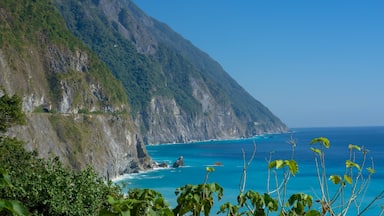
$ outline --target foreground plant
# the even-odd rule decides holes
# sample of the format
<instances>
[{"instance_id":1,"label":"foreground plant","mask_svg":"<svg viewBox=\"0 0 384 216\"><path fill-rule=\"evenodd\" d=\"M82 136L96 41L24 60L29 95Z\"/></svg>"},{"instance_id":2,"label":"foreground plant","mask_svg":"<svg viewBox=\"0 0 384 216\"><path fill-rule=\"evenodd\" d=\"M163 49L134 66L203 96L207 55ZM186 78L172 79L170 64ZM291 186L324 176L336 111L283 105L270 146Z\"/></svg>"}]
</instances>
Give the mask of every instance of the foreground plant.
<instances>
[{"instance_id":1,"label":"foreground plant","mask_svg":"<svg viewBox=\"0 0 384 216\"><path fill-rule=\"evenodd\" d=\"M327 175L326 170L325 149L330 148L330 142L327 138L319 137L312 140L311 145L319 144L317 148L313 147L310 148L314 154L315 163L321 197L319 200L314 201L312 196L302 193L292 194L287 199L288 185L291 176L295 176L299 169L298 163L294 160L294 152L296 145L295 141L291 139L289 142L292 146L292 154L290 159L284 159L272 160L272 154L268 162L267 193L260 194L251 190L244 192L246 181L246 171L253 159L256 151L256 146L247 164L245 161L245 153L243 153L244 166L240 184L241 186L237 204L226 203L221 206L219 213L225 213L232 216L239 215L261 215L278 214L283 216L288 215L304 215L308 216L329 215L347 215L351 208L355 208L357 215L361 215L371 208L376 201L384 198L384 191L379 192L377 196L370 202L366 206L362 206L372 175L375 173L373 159L371 159L371 166L366 168L368 150L363 147L350 144L348 147L349 153L349 157L345 162L345 171L343 175ZM330 182L338 186L336 191L330 189ZM384 214L384 205L381 210L380 215ZM274 182L274 189L271 189L271 182ZM318 210L313 208L319 204Z\"/></svg>"},{"instance_id":2,"label":"foreground plant","mask_svg":"<svg viewBox=\"0 0 384 216\"><path fill-rule=\"evenodd\" d=\"M178 195L177 200L178 205L176 207L173 211L175 215L184 215L189 212L194 216L200 215L202 212L205 216L209 216L214 203L214 199L213 195L217 193L217 199L220 200L223 195L223 188L216 183L208 183L208 177L209 173L213 172L214 168L210 167L206 167L206 174L205 181L203 184L193 185L188 184L182 187L176 189L175 195Z\"/></svg>"},{"instance_id":3,"label":"foreground plant","mask_svg":"<svg viewBox=\"0 0 384 216\"><path fill-rule=\"evenodd\" d=\"M7 212L8 214L24 216L29 215L29 211L28 210L20 201L16 200L14 200L0 199L0 214L3 212ZM0 172L0 188L10 187L14 187L11 183L11 179L10 177L5 170L1 169Z\"/></svg>"},{"instance_id":4,"label":"foreground plant","mask_svg":"<svg viewBox=\"0 0 384 216\"><path fill-rule=\"evenodd\" d=\"M351 208L355 209L357 215L361 215L371 207L373 203L380 199L384 199L384 191L379 192L377 196L366 206L362 206L372 176L375 172L373 159L371 157L371 166L366 168L367 160L367 155L369 150L359 146L351 144L348 145L349 154L349 158L345 160L345 171L343 175L335 174L331 175L328 177L326 173L325 156L325 150L330 148L330 142L327 138L319 137L320 138L315 138L311 141L311 145L318 145L318 148L311 147L312 152L314 152L314 156L316 167L321 198L318 202L320 203L322 216L328 213L331 215L347 215ZM329 189L328 181L331 181L333 184L338 186L335 192ZM382 210L380 214L384 213L382 208Z\"/></svg>"},{"instance_id":5,"label":"foreground plant","mask_svg":"<svg viewBox=\"0 0 384 216\"><path fill-rule=\"evenodd\" d=\"M118 197L108 196L108 203L111 205L110 208L101 209L100 216L127 215L136 215L149 216L153 215L172 216L173 214L169 207L168 203L164 199L160 193L156 191L148 189L134 189L129 191L126 197Z\"/></svg>"}]
</instances>

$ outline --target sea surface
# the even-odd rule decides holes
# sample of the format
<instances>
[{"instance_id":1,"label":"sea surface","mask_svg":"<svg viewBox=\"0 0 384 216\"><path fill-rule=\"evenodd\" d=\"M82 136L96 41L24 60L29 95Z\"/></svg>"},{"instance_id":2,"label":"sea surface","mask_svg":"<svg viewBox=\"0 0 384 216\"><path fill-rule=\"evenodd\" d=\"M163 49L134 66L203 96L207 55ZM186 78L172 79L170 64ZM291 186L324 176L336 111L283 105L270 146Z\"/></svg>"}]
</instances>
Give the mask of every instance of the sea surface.
<instances>
[{"instance_id":1,"label":"sea surface","mask_svg":"<svg viewBox=\"0 0 384 216\"><path fill-rule=\"evenodd\" d=\"M316 169L314 154L309 148L318 146L310 144L311 140L318 137L325 137L329 139L331 144L330 149L325 149L326 171L327 176L336 174L344 177L345 169L345 161L350 159L349 144L361 146L368 150L365 164L362 170L366 179L367 174L366 167L372 167L376 171L369 182L369 186L360 207L360 211L378 194L384 190L384 127L336 127L334 128L293 128L291 133L279 134L270 134L243 139L198 142L185 144L168 144L147 146L147 149L153 160L159 163L165 162L171 166L181 155L184 159L185 166L180 168L173 168L157 169L145 172L123 176L115 181L118 184L122 185L126 191L132 188L148 188L153 189L161 193L172 207L177 205L176 200L175 189L188 184L200 184L204 182L207 167L214 167L215 171L209 174L208 182L216 182L224 188L224 198L220 201L216 201L210 215L215 215L221 204L228 202L235 204L240 190L240 182L244 165L244 155L247 162L251 156L256 145L256 153L254 158L247 170L246 186L245 191L252 190L262 193L276 189L275 179L271 173L270 189L267 190L268 160L289 160L293 156L299 167L298 173L290 178L287 189L287 195L302 192L312 195L315 201L321 197ZM378 215L384 203L384 198L377 201L364 215ZM363 158L361 152L357 152L354 157L357 163L361 165ZM358 209L352 207L347 215L357 215ZM283 169L277 171L279 181L282 181ZM329 180L331 195L337 190ZM345 190L347 195L352 185L347 185ZM297 144L292 152L292 140ZM314 209L321 208L315 204Z\"/></svg>"}]
</instances>

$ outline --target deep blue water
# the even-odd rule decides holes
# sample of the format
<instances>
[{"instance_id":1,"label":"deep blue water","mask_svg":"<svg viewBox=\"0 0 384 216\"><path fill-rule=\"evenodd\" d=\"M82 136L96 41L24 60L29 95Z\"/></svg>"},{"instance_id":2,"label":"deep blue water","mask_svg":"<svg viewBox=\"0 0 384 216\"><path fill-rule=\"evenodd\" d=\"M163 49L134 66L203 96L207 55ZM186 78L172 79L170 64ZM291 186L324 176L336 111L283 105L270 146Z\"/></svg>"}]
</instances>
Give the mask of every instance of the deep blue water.
<instances>
[{"instance_id":1,"label":"deep blue water","mask_svg":"<svg viewBox=\"0 0 384 216\"><path fill-rule=\"evenodd\" d=\"M215 171L209 175L209 182L216 182L224 188L224 196L223 200L215 204L215 209L219 208L220 204L229 201L236 205L236 198L239 192L239 185L243 167L243 148L248 160L253 150L254 144L256 144L256 155L247 172L246 190L253 190L262 193L267 192L267 173L268 159L272 153L272 160L281 159L290 159L292 154L292 147L288 142L291 138L295 140L296 146L294 153L294 158L299 165L299 171L295 176L290 178L288 186L288 194L303 192L310 194L317 200L320 196L314 157L311 149L310 141L317 137L327 137L331 143L331 148L325 150L327 175L336 174L343 176L345 169L345 160L349 159L348 144L363 146L369 150L367 163L365 167L371 167L371 157L373 157L375 173L372 177L364 202L370 201L375 195L384 190L384 127L348 127L346 128L295 128L292 133L267 135L246 139L201 142L185 144L172 144L147 146L148 151L154 161L167 163L171 165L179 156L183 156L186 166L181 168L160 169L148 172L130 175L116 182L126 184L126 191L130 188L150 188L161 192L172 207L176 205L175 189L186 184L199 184L204 182L206 172L204 168L219 162L223 164L222 166L214 166ZM373 209L364 215L377 215L384 203L383 198L377 202ZM357 162L362 160L361 154L356 155ZM353 208L348 215L355 215ZM275 189L272 181L270 189ZM212 216L217 212L213 209Z\"/></svg>"}]
</instances>

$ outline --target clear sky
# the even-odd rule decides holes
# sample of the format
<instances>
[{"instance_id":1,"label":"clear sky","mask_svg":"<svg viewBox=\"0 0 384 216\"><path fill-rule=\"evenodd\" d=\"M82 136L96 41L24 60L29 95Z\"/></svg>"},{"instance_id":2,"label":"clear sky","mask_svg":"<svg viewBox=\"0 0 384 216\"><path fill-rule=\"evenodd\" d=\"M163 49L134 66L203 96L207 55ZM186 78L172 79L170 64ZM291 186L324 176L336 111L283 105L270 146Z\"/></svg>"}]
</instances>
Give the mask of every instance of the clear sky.
<instances>
[{"instance_id":1,"label":"clear sky","mask_svg":"<svg viewBox=\"0 0 384 216\"><path fill-rule=\"evenodd\" d=\"M173 29L221 64L226 71L245 89L290 127L355 126L369 126L384 125L384 0L160 0L133 0L137 5L150 16L169 25Z\"/></svg>"}]
</instances>

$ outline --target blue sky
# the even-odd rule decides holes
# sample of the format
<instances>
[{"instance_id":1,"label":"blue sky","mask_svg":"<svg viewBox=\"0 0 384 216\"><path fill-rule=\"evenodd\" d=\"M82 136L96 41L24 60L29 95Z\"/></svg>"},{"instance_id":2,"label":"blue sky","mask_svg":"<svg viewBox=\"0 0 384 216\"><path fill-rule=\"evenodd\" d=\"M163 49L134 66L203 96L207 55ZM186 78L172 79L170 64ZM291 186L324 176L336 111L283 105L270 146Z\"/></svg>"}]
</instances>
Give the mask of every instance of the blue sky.
<instances>
[{"instance_id":1,"label":"blue sky","mask_svg":"<svg viewBox=\"0 0 384 216\"><path fill-rule=\"evenodd\" d=\"M369 126L384 125L384 1L374 0L247 0L237 1L233 0L133 0L137 5L150 16L169 25L173 29L221 64L230 75L253 96L265 105L277 116L290 127L356 126Z\"/></svg>"}]
</instances>

